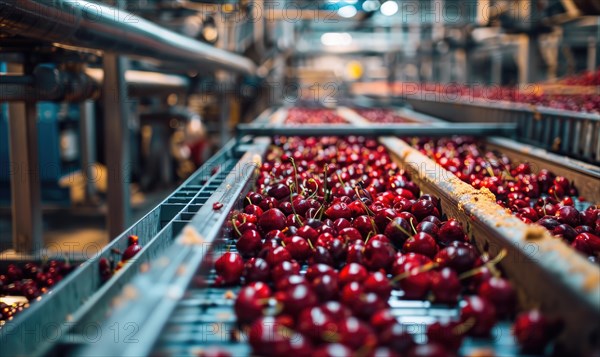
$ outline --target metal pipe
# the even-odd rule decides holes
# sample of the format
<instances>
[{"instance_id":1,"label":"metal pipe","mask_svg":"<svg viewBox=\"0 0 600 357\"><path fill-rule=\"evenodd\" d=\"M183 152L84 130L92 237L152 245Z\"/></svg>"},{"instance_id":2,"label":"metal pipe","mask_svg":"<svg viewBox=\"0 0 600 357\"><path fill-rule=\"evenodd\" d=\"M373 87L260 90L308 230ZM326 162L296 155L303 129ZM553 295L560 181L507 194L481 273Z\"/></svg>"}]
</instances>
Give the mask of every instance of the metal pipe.
<instances>
[{"instance_id":1,"label":"metal pipe","mask_svg":"<svg viewBox=\"0 0 600 357\"><path fill-rule=\"evenodd\" d=\"M23 76L4 75L0 77L0 101L70 101L75 102L98 98L104 77L103 69L88 68L83 72L62 71L57 69L43 66L37 66L34 71L33 75ZM127 70L125 74L125 79L128 85L128 95L134 97L164 93L183 92L189 85L189 81L186 77L145 71Z\"/></svg>"},{"instance_id":2,"label":"metal pipe","mask_svg":"<svg viewBox=\"0 0 600 357\"><path fill-rule=\"evenodd\" d=\"M0 27L3 31L18 35L75 46L134 56L148 57L169 62L176 62L189 68L199 70L223 69L244 74L255 74L256 67L248 58L205 44L173 32L125 11L97 3L82 1L52 0L53 1L13 0L0 0Z\"/></svg>"}]
</instances>

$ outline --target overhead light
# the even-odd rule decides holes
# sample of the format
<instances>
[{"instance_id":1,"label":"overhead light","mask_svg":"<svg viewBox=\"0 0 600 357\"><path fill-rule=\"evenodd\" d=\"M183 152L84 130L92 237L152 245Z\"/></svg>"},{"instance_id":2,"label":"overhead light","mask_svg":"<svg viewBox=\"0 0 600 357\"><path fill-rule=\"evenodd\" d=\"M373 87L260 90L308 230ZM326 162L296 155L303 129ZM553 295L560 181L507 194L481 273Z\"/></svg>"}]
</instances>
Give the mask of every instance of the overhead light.
<instances>
[{"instance_id":1,"label":"overhead light","mask_svg":"<svg viewBox=\"0 0 600 357\"><path fill-rule=\"evenodd\" d=\"M398 11L398 4L394 1L387 1L381 5L380 10L383 15L387 16L391 16L397 13Z\"/></svg>"},{"instance_id":2,"label":"overhead light","mask_svg":"<svg viewBox=\"0 0 600 357\"><path fill-rule=\"evenodd\" d=\"M338 11L338 15L345 18L350 18L356 15L357 14L357 10L354 6L350 5L348 5L341 7Z\"/></svg>"},{"instance_id":3,"label":"overhead light","mask_svg":"<svg viewBox=\"0 0 600 357\"><path fill-rule=\"evenodd\" d=\"M362 7L364 11L370 12L378 10L380 6L379 1L373 0L368 0L363 3Z\"/></svg>"},{"instance_id":4,"label":"overhead light","mask_svg":"<svg viewBox=\"0 0 600 357\"><path fill-rule=\"evenodd\" d=\"M326 46L346 46L352 44L352 36L348 33L336 33L330 32L332 33L324 33L321 37L321 43Z\"/></svg>"}]
</instances>

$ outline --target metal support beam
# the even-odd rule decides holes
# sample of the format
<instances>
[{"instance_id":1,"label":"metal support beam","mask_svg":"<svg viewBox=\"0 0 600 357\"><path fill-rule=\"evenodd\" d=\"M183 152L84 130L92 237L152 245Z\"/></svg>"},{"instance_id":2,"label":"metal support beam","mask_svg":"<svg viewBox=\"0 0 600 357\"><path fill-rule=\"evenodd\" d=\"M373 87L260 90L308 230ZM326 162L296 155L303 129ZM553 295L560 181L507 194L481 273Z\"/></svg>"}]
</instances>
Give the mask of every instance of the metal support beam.
<instances>
[{"instance_id":1,"label":"metal support beam","mask_svg":"<svg viewBox=\"0 0 600 357\"><path fill-rule=\"evenodd\" d=\"M15 102L9 104L9 131L10 149L12 214L13 246L16 253L33 253L43 248L39 158L38 157L37 112L36 104L33 100L25 102ZM27 74L31 70L30 66L25 66L21 64L8 64L8 73Z\"/></svg>"},{"instance_id":2,"label":"metal support beam","mask_svg":"<svg viewBox=\"0 0 600 357\"><path fill-rule=\"evenodd\" d=\"M84 176L85 182L85 202L90 204L95 194L95 187L94 182L97 178L93 166L96 162L95 116L94 102L90 100L87 100L80 104L80 121L79 125L80 133L80 154L81 171Z\"/></svg>"},{"instance_id":3,"label":"metal support beam","mask_svg":"<svg viewBox=\"0 0 600 357\"><path fill-rule=\"evenodd\" d=\"M112 54L105 54L103 67L104 71L103 94L105 155L108 175L107 198L107 222L109 237L112 239L118 236L127 226L130 214L130 195L129 190L130 172L129 139L128 118L126 105L127 99L127 88L124 75L127 65L127 61L124 57Z\"/></svg>"},{"instance_id":4,"label":"metal support beam","mask_svg":"<svg viewBox=\"0 0 600 357\"><path fill-rule=\"evenodd\" d=\"M245 135L268 136L280 135L291 136L320 136L324 135L331 136L346 136L350 135L367 136L433 136L464 135L482 136L487 135L504 135L509 136L515 132L518 126L514 123L429 123L425 124L379 124L366 127L360 127L349 125L313 125L291 126L258 126L251 124L241 124L237 126L239 138Z\"/></svg>"}]
</instances>

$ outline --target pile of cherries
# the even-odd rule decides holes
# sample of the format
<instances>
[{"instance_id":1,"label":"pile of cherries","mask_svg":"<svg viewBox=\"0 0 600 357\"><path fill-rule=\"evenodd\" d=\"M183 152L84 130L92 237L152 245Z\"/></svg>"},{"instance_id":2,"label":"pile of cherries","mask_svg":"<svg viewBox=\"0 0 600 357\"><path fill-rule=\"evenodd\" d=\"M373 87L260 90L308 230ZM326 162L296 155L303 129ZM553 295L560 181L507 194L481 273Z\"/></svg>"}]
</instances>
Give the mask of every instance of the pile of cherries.
<instances>
[{"instance_id":1,"label":"pile of cherries","mask_svg":"<svg viewBox=\"0 0 600 357\"><path fill-rule=\"evenodd\" d=\"M333 124L346 124L347 122L344 118L340 116L334 111L330 109L318 108L291 107L287 113L286 124L301 124L310 125Z\"/></svg>"},{"instance_id":2,"label":"pile of cherries","mask_svg":"<svg viewBox=\"0 0 600 357\"><path fill-rule=\"evenodd\" d=\"M254 354L264 356L294 355L307 356L454 356L466 336L487 337L498 319L514 318L517 303L515 289L495 265L506 255L504 251L493 257L477 252L457 220L444 218L438 198L421 193L419 187L391 159L385 148L372 139L323 137L317 138L277 137L260 168L255 190L247 194L243 211L231 213L231 248L215 261L216 286L243 286L235 299L234 307L239 326L246 332ZM438 321L427 326L427 342L419 344L393 314L389 301L400 298L410 300L428 300L451 307L460 303L460 317L455 320ZM514 329L515 337L525 351L541 352L556 334L555 324L535 310L518 315ZM208 350L203 355L227 355Z\"/></svg>"},{"instance_id":3,"label":"pile of cherries","mask_svg":"<svg viewBox=\"0 0 600 357\"><path fill-rule=\"evenodd\" d=\"M418 85L423 97L431 93L430 97L435 98L436 94L442 98L452 100L469 102L473 98L496 101L504 101L529 104L557 109L591 113L600 113L600 97L596 94L588 94L584 93L574 94L568 94L546 93L535 91L536 87L532 86L523 90L516 87L504 87L494 86L490 87L474 86L453 83L451 84L427 83ZM584 74L580 76L567 78L564 82L559 83L570 85L596 85L600 71L593 74ZM414 94L414 85L405 87L410 89L410 94Z\"/></svg>"},{"instance_id":4,"label":"pile of cherries","mask_svg":"<svg viewBox=\"0 0 600 357\"><path fill-rule=\"evenodd\" d=\"M4 271L0 271L0 300L6 296L17 296L26 298L29 302L33 301L50 290L56 284L75 268L68 262L56 260L51 260L43 264L39 264L32 262L27 263L23 265L13 264L9 264ZM13 316L29 306L27 303L6 304L5 302L0 301L0 326L4 325L5 321L11 320Z\"/></svg>"},{"instance_id":5,"label":"pile of cherries","mask_svg":"<svg viewBox=\"0 0 600 357\"><path fill-rule=\"evenodd\" d=\"M558 176L546 169L541 169L537 174L532 172L532 166L527 163L514 163L505 155L487 151L474 138L464 137L451 137L453 138L432 139L424 138L412 140L413 145L423 153L436 160L439 164L462 180L478 189L487 188L495 195L499 205L509 209L525 223L536 223L546 228L556 236L562 238L578 251L587 256L590 261L598 262L600 258L600 206L592 205L581 212L574 207L574 198L579 201L577 189L564 176Z\"/></svg>"},{"instance_id":6,"label":"pile of cherries","mask_svg":"<svg viewBox=\"0 0 600 357\"><path fill-rule=\"evenodd\" d=\"M104 257L100 258L99 263L99 268L101 280L104 282L110 279L114 274L114 273L122 268L126 262L132 258L141 251L142 247L139 243L139 237L136 235L129 235L128 238L128 247L122 253L116 249L112 249L111 253L119 257L118 261L115 265L115 259L111 257L108 258Z\"/></svg>"},{"instance_id":7,"label":"pile of cherries","mask_svg":"<svg viewBox=\"0 0 600 357\"><path fill-rule=\"evenodd\" d=\"M391 110L382 108L369 108L365 109L354 109L358 114L370 121L376 123L383 123L387 124L398 123L407 123L411 121L403 117L398 115Z\"/></svg>"}]
</instances>

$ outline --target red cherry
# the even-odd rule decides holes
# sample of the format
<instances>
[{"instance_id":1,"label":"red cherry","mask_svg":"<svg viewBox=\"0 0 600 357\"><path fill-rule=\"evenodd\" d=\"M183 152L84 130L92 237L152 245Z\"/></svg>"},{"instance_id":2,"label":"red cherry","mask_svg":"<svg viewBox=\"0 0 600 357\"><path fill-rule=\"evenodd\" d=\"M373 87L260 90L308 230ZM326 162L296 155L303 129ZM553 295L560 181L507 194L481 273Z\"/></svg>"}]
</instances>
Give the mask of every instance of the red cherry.
<instances>
[{"instance_id":1,"label":"red cherry","mask_svg":"<svg viewBox=\"0 0 600 357\"><path fill-rule=\"evenodd\" d=\"M572 247L581 252L588 255L595 255L600 253L600 237L590 233L581 233L576 236L571 245Z\"/></svg>"},{"instance_id":2,"label":"red cherry","mask_svg":"<svg viewBox=\"0 0 600 357\"><path fill-rule=\"evenodd\" d=\"M389 308L384 309L380 310L373 315L370 320L370 326L377 332L381 332L389 326L396 324L398 320L394 316Z\"/></svg>"},{"instance_id":3,"label":"red cherry","mask_svg":"<svg viewBox=\"0 0 600 357\"><path fill-rule=\"evenodd\" d=\"M291 275L299 275L301 267L295 260L286 260L288 261L283 261L279 263L274 267L272 268L271 273L271 277L274 282L276 282L287 277Z\"/></svg>"},{"instance_id":4,"label":"red cherry","mask_svg":"<svg viewBox=\"0 0 600 357\"><path fill-rule=\"evenodd\" d=\"M271 291L267 285L261 282L255 282L243 287L239 292L234 305L234 309L239 323L244 324L250 323L262 316L265 303L263 301L271 296Z\"/></svg>"},{"instance_id":5,"label":"red cherry","mask_svg":"<svg viewBox=\"0 0 600 357\"><path fill-rule=\"evenodd\" d=\"M314 291L321 301L327 301L335 298L339 291L339 287L338 276L333 274L324 274L312 280L312 286Z\"/></svg>"},{"instance_id":6,"label":"red cherry","mask_svg":"<svg viewBox=\"0 0 600 357\"><path fill-rule=\"evenodd\" d=\"M246 283L251 282L258 282L256 281L264 282L268 282L270 275L270 271L269 267L267 263L264 259L258 258L250 258L244 265L243 277L244 277Z\"/></svg>"},{"instance_id":7,"label":"red cherry","mask_svg":"<svg viewBox=\"0 0 600 357\"><path fill-rule=\"evenodd\" d=\"M127 247L125 251L123 252L122 257L122 261L126 261L132 258L142 250L142 248L139 244L135 243Z\"/></svg>"},{"instance_id":8,"label":"red cherry","mask_svg":"<svg viewBox=\"0 0 600 357\"><path fill-rule=\"evenodd\" d=\"M329 207L329 208L325 210L325 215L329 218L335 220L340 218L344 218L348 219L352 218L352 211L348 206L348 205L342 202L338 202L333 204Z\"/></svg>"},{"instance_id":9,"label":"red cherry","mask_svg":"<svg viewBox=\"0 0 600 357\"><path fill-rule=\"evenodd\" d=\"M384 233L393 243L397 247L402 247L407 238L411 235L412 229L409 222L405 219L400 217L395 217L387 224L385 228Z\"/></svg>"},{"instance_id":10,"label":"red cherry","mask_svg":"<svg viewBox=\"0 0 600 357\"><path fill-rule=\"evenodd\" d=\"M447 266L455 270L459 273L472 269L476 260L478 255L474 247L470 243L454 241L447 247L438 252L435 257L435 262L439 264L442 268Z\"/></svg>"},{"instance_id":11,"label":"red cherry","mask_svg":"<svg viewBox=\"0 0 600 357\"><path fill-rule=\"evenodd\" d=\"M285 326L278 322L274 317L266 316L258 319L253 323L248 334L248 341L252 348L255 355L270 357L281 356L290 353L291 348L290 339L294 337L289 332L290 330Z\"/></svg>"},{"instance_id":12,"label":"red cherry","mask_svg":"<svg viewBox=\"0 0 600 357\"><path fill-rule=\"evenodd\" d=\"M533 353L541 353L549 341L549 324L545 317L537 310L531 310L518 315L515 321L513 329L513 333L524 352Z\"/></svg>"},{"instance_id":13,"label":"red cherry","mask_svg":"<svg viewBox=\"0 0 600 357\"><path fill-rule=\"evenodd\" d=\"M343 268L339 273L339 281L341 285L345 285L351 282L360 282L364 281L367 277L368 273L364 266L356 263L350 263Z\"/></svg>"},{"instance_id":14,"label":"red cherry","mask_svg":"<svg viewBox=\"0 0 600 357\"><path fill-rule=\"evenodd\" d=\"M455 355L439 344L434 342L428 342L427 344L417 345L408 351L407 357L451 357Z\"/></svg>"},{"instance_id":15,"label":"red cherry","mask_svg":"<svg viewBox=\"0 0 600 357\"><path fill-rule=\"evenodd\" d=\"M364 291L367 292L371 292L376 294L382 299L386 301L388 300L391 294L392 288L391 282L389 280L386 275L378 271L379 272L370 273L368 277L363 281Z\"/></svg>"},{"instance_id":16,"label":"red cherry","mask_svg":"<svg viewBox=\"0 0 600 357\"><path fill-rule=\"evenodd\" d=\"M264 233L274 230L283 230L286 226L286 217L280 210L275 208L272 208L265 211L260 217L258 221L259 226Z\"/></svg>"},{"instance_id":17,"label":"red cherry","mask_svg":"<svg viewBox=\"0 0 600 357\"><path fill-rule=\"evenodd\" d=\"M244 263L242 257L237 253L229 252L225 252L215 263L215 268L218 275L222 280L223 284L234 284L238 283L242 275L244 267Z\"/></svg>"},{"instance_id":18,"label":"red cherry","mask_svg":"<svg viewBox=\"0 0 600 357\"><path fill-rule=\"evenodd\" d=\"M458 297L462 289L460 281L456 272L451 269L446 267L440 271L431 273L431 290L433 293L435 301L441 303L454 304L458 301Z\"/></svg>"},{"instance_id":19,"label":"red cherry","mask_svg":"<svg viewBox=\"0 0 600 357\"><path fill-rule=\"evenodd\" d=\"M377 343L377 338L371 328L365 323L353 317L351 317L342 321L339 326L339 332L340 342L354 351L364 348L365 350L369 350L375 347Z\"/></svg>"},{"instance_id":20,"label":"red cherry","mask_svg":"<svg viewBox=\"0 0 600 357\"><path fill-rule=\"evenodd\" d=\"M499 317L505 316L513 312L516 304L516 293L512 285L508 280L498 277L493 277L481 283L478 292L479 296L491 302L495 307L495 309Z\"/></svg>"},{"instance_id":21,"label":"red cherry","mask_svg":"<svg viewBox=\"0 0 600 357\"><path fill-rule=\"evenodd\" d=\"M457 321L446 321L444 322L435 322L427 327L427 335L428 341L437 343L443 346L450 351L456 352L460 347L465 336L463 327L461 329L461 323Z\"/></svg>"},{"instance_id":22,"label":"red cherry","mask_svg":"<svg viewBox=\"0 0 600 357\"><path fill-rule=\"evenodd\" d=\"M246 230L240 237L236 243L236 247L240 254L245 257L249 257L257 254L262 248L262 239L259 232L255 230Z\"/></svg>"},{"instance_id":23,"label":"red cherry","mask_svg":"<svg viewBox=\"0 0 600 357\"><path fill-rule=\"evenodd\" d=\"M275 266L280 263L286 261L288 261L292 259L291 255L287 249L281 246L279 246L267 252L265 259L269 265L270 266Z\"/></svg>"},{"instance_id":24,"label":"red cherry","mask_svg":"<svg viewBox=\"0 0 600 357\"><path fill-rule=\"evenodd\" d=\"M383 329L379 335L380 344L386 346L390 347L393 351L401 355L405 354L412 348L416 345L416 344L411 334L406 331L406 328L398 323L393 324L389 325L384 329Z\"/></svg>"},{"instance_id":25,"label":"red cherry","mask_svg":"<svg viewBox=\"0 0 600 357\"><path fill-rule=\"evenodd\" d=\"M285 290L282 294L278 295L278 299L283 305L283 312L291 315L292 316L296 316L304 309L315 306L318 301L316 295L309 286L302 284L292 286Z\"/></svg>"},{"instance_id":26,"label":"red cherry","mask_svg":"<svg viewBox=\"0 0 600 357\"><path fill-rule=\"evenodd\" d=\"M380 270L381 269L385 270L389 270L394 260L394 249L390 244L380 240L376 239L371 239L366 245L364 249L364 262L368 268L372 271Z\"/></svg>"},{"instance_id":27,"label":"red cherry","mask_svg":"<svg viewBox=\"0 0 600 357\"><path fill-rule=\"evenodd\" d=\"M320 307L311 307L304 310L298 315L298 320L297 331L311 339L315 343L319 344L325 342L329 342L335 334L337 330L337 324L329 314Z\"/></svg>"},{"instance_id":28,"label":"red cherry","mask_svg":"<svg viewBox=\"0 0 600 357\"><path fill-rule=\"evenodd\" d=\"M324 275L336 275L337 277L337 273L331 266L324 264L313 264L315 265L310 265L307 269L305 276L307 280L312 281L317 278Z\"/></svg>"},{"instance_id":29,"label":"red cherry","mask_svg":"<svg viewBox=\"0 0 600 357\"><path fill-rule=\"evenodd\" d=\"M469 334L479 337L483 337L488 336L491 330L494 326L496 322L496 312L493 304L487 300L475 295L476 296L470 296L465 299L465 304L461 310L461 321L467 325L472 324L472 326L469 330Z\"/></svg>"},{"instance_id":30,"label":"red cherry","mask_svg":"<svg viewBox=\"0 0 600 357\"><path fill-rule=\"evenodd\" d=\"M439 229L438 236L438 240L441 244L446 246L450 244L451 242L456 241L465 241L465 234L463 229L461 223L454 219L449 219L447 222L443 223Z\"/></svg>"},{"instance_id":31,"label":"red cherry","mask_svg":"<svg viewBox=\"0 0 600 357\"><path fill-rule=\"evenodd\" d=\"M321 346L313 352L313 357L343 357L352 355L352 351L346 346L342 344L336 343L332 343Z\"/></svg>"},{"instance_id":32,"label":"red cherry","mask_svg":"<svg viewBox=\"0 0 600 357\"><path fill-rule=\"evenodd\" d=\"M437 244L434 238L430 235L424 232L419 232L413 236L408 238L405 242L403 246L403 251L409 253L409 252L418 253L424 255L430 258L434 258L437 253L439 249ZM436 226L431 223L425 222L431 225Z\"/></svg>"}]
</instances>

